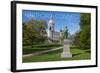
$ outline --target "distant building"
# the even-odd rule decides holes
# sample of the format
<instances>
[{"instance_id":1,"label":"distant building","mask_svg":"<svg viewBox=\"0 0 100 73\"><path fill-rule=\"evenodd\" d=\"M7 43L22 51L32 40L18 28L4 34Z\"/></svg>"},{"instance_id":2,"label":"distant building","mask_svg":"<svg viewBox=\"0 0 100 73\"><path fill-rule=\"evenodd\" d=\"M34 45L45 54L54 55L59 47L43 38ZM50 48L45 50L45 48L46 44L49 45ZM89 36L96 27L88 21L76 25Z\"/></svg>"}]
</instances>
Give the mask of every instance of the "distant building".
<instances>
[{"instance_id":1,"label":"distant building","mask_svg":"<svg viewBox=\"0 0 100 73\"><path fill-rule=\"evenodd\" d=\"M63 31L61 30L58 32L54 30L54 26L55 24L52 16L51 16L49 21L48 23L48 27L47 34L49 43L50 42L56 42L60 41L60 39L63 35Z\"/></svg>"}]
</instances>

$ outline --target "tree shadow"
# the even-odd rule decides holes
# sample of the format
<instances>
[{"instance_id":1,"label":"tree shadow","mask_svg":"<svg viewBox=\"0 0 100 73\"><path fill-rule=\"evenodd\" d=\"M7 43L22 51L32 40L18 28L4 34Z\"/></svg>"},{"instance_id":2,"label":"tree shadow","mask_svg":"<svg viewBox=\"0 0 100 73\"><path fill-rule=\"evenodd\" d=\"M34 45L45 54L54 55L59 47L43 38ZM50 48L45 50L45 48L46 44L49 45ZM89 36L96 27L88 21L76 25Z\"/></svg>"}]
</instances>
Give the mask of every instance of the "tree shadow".
<instances>
[{"instance_id":1,"label":"tree shadow","mask_svg":"<svg viewBox=\"0 0 100 73\"><path fill-rule=\"evenodd\" d=\"M91 52L90 50L88 50L84 52L88 53L92 53Z\"/></svg>"},{"instance_id":2,"label":"tree shadow","mask_svg":"<svg viewBox=\"0 0 100 73\"><path fill-rule=\"evenodd\" d=\"M74 56L82 54L83 53L78 53L76 54L72 54L72 57L74 57Z\"/></svg>"}]
</instances>

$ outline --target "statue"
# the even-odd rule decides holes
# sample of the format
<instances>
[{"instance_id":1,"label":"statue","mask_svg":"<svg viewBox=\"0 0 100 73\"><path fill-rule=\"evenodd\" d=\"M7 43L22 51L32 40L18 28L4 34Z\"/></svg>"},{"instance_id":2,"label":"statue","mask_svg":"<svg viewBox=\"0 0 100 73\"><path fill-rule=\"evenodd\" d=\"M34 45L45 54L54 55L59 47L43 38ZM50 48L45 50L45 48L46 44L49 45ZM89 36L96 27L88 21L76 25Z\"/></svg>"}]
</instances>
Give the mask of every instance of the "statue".
<instances>
[{"instance_id":1,"label":"statue","mask_svg":"<svg viewBox=\"0 0 100 73\"><path fill-rule=\"evenodd\" d=\"M64 58L71 58L72 56L71 52L70 51L70 40L68 38L68 29L69 28L65 27L64 34L64 38L63 42L64 40L63 45L63 52L61 53L61 57Z\"/></svg>"},{"instance_id":2,"label":"statue","mask_svg":"<svg viewBox=\"0 0 100 73\"><path fill-rule=\"evenodd\" d=\"M64 38L67 39L68 37L68 29L66 25L64 32Z\"/></svg>"}]
</instances>

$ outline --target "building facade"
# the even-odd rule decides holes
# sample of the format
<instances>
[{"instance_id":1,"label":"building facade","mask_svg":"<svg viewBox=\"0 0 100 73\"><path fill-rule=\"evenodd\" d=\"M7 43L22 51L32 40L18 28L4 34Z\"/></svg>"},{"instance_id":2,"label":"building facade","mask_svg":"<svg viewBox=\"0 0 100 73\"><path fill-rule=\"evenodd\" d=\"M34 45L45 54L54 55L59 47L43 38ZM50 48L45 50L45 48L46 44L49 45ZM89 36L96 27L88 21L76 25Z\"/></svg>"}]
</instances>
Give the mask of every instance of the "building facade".
<instances>
[{"instance_id":1,"label":"building facade","mask_svg":"<svg viewBox=\"0 0 100 73\"><path fill-rule=\"evenodd\" d=\"M59 42L63 35L63 31L61 30L58 32L54 30L54 27L55 23L52 16L51 16L49 21L48 22L48 27L47 34L49 43L50 42Z\"/></svg>"}]
</instances>

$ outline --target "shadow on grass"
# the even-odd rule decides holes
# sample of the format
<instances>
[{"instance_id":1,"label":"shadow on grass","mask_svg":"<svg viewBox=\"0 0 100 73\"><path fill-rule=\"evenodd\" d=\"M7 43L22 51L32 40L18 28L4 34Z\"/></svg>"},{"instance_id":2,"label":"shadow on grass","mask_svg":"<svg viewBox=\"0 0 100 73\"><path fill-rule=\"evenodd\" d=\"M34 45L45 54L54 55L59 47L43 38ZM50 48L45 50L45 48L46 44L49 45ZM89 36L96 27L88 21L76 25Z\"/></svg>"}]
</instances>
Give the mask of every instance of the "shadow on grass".
<instances>
[{"instance_id":1,"label":"shadow on grass","mask_svg":"<svg viewBox=\"0 0 100 73\"><path fill-rule=\"evenodd\" d=\"M56 50L48 52L42 53L45 55L49 55L52 54L50 55L60 53L62 52L62 49L57 49L59 50ZM41 55L41 54L40 53L40 55Z\"/></svg>"},{"instance_id":2,"label":"shadow on grass","mask_svg":"<svg viewBox=\"0 0 100 73\"><path fill-rule=\"evenodd\" d=\"M78 53L76 54L72 54L72 57L82 54L83 53Z\"/></svg>"},{"instance_id":3,"label":"shadow on grass","mask_svg":"<svg viewBox=\"0 0 100 73\"><path fill-rule=\"evenodd\" d=\"M92 53L91 52L90 50L88 50L84 52L88 53Z\"/></svg>"},{"instance_id":4,"label":"shadow on grass","mask_svg":"<svg viewBox=\"0 0 100 73\"><path fill-rule=\"evenodd\" d=\"M26 54L28 54L38 52L47 50L56 48L61 46L63 45L57 44L43 44L39 45L34 45L33 47L27 46L23 46L23 55Z\"/></svg>"}]
</instances>

